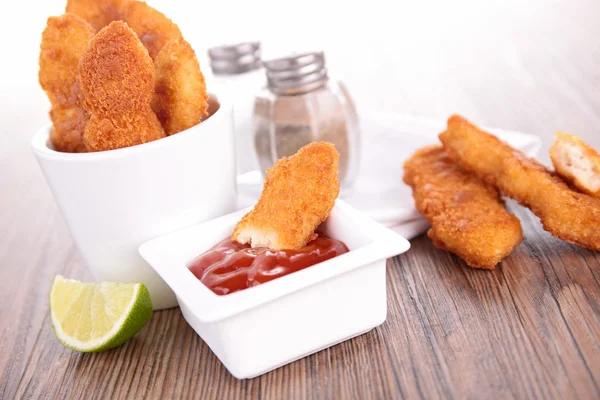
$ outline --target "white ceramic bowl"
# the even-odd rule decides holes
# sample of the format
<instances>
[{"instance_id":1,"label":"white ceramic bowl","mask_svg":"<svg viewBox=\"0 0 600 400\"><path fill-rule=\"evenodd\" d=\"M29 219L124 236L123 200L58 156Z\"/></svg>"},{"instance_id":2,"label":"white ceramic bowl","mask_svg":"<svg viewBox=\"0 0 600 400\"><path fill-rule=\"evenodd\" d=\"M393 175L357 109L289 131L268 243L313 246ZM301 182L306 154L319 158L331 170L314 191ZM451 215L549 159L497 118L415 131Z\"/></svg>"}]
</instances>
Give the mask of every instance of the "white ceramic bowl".
<instances>
[{"instance_id":1,"label":"white ceramic bowl","mask_svg":"<svg viewBox=\"0 0 600 400\"><path fill-rule=\"evenodd\" d=\"M231 105L211 95L212 105L218 109L204 122L187 130L156 141L117 150L89 153L64 153L53 150L49 138L51 126L43 127L32 139L31 145L52 192L68 225L74 240L95 280L129 282L142 282L148 287L155 310L177 306L176 298L170 289L139 255L137 249L142 242L166 233L229 213L236 209L236 186L234 140Z\"/></svg>"},{"instance_id":2,"label":"white ceramic bowl","mask_svg":"<svg viewBox=\"0 0 600 400\"><path fill-rule=\"evenodd\" d=\"M386 292L386 259L407 251L410 246L407 240L375 222L338 199L335 206L321 230L330 237L341 240L350 248L349 252L311 267L254 287L223 296L216 295L195 277L186 265L196 257L230 235L235 225L248 210L239 211L144 243L139 248L140 253L176 293L184 318L209 346L230 372L239 379L254 377L368 331L384 322L387 313Z\"/></svg>"}]
</instances>

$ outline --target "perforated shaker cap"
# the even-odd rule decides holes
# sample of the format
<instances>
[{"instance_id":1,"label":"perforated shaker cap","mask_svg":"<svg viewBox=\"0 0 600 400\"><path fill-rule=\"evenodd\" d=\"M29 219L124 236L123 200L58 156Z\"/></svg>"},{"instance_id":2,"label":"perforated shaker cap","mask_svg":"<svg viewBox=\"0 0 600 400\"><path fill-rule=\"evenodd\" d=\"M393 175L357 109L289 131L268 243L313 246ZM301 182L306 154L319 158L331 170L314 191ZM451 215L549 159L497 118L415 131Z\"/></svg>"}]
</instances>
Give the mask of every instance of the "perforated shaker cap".
<instances>
[{"instance_id":1,"label":"perforated shaker cap","mask_svg":"<svg viewBox=\"0 0 600 400\"><path fill-rule=\"evenodd\" d=\"M291 56L263 61L263 65L266 71L268 86L271 91L277 94L289 95L306 93L321 87L327 83L328 78L327 70L325 64L325 57L323 52L313 52L309 53L304 53Z\"/></svg>"},{"instance_id":2,"label":"perforated shaker cap","mask_svg":"<svg viewBox=\"0 0 600 400\"><path fill-rule=\"evenodd\" d=\"M260 56L261 54L261 47L260 42L246 42L230 45L224 45L210 48L208 52L211 68L215 75L233 75L240 74L260 68L261 64Z\"/></svg>"}]
</instances>

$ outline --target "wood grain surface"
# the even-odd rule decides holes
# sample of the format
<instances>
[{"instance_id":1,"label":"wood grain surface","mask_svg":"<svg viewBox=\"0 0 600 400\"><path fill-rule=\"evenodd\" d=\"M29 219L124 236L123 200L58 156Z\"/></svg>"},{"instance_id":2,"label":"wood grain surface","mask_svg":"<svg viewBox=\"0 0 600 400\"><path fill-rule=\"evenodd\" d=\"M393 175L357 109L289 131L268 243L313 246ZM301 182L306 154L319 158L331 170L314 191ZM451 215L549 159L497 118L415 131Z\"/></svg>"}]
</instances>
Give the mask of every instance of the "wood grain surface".
<instances>
[{"instance_id":1,"label":"wood grain surface","mask_svg":"<svg viewBox=\"0 0 600 400\"><path fill-rule=\"evenodd\" d=\"M533 214L509 200L509 208L521 218L526 240L493 272L469 269L458 257L434 248L425 235L412 240L410 252L388 261L388 319L383 325L363 335L300 360L255 379L239 381L232 377L184 320L179 309L156 312L148 325L125 345L101 354L80 354L64 348L55 340L49 320L47 299L52 277L59 274L78 279L91 279L28 146L34 127L45 114L45 109L35 110L39 115L29 121L31 110L14 108L12 117L27 129L3 124L0 141L0 398L93 398L310 399L471 398L600 399L600 254L559 241L543 230ZM480 23L482 40L474 34L469 43L452 41L451 31L439 33L440 41L420 44L424 50L413 56L402 49L396 52L385 43L361 48L363 58L343 51L332 57L332 63L346 66L346 78L360 106L443 119L457 111L481 124L539 134L544 141L543 162L555 131L564 130L579 135L600 149L600 3L594 0L533 2L539 5L535 13L508 12ZM438 52L435 60L426 57L427 51Z\"/></svg>"}]
</instances>

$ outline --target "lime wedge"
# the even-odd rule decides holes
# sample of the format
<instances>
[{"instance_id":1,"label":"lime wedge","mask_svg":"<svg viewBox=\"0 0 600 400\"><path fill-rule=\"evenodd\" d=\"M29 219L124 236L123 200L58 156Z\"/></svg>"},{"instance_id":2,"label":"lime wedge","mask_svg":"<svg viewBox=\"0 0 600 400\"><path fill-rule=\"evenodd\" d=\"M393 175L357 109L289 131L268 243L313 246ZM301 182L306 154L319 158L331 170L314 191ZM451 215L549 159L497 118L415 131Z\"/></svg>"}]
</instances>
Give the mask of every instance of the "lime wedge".
<instances>
[{"instance_id":1,"label":"lime wedge","mask_svg":"<svg viewBox=\"0 0 600 400\"><path fill-rule=\"evenodd\" d=\"M96 352L110 349L123 343L135 335L149 320L152 314L152 304L148 290L143 283L131 284L102 282L98 283L84 283L58 275L54 278L50 294L50 310L51 320L55 335L64 346L80 352Z\"/></svg>"}]
</instances>

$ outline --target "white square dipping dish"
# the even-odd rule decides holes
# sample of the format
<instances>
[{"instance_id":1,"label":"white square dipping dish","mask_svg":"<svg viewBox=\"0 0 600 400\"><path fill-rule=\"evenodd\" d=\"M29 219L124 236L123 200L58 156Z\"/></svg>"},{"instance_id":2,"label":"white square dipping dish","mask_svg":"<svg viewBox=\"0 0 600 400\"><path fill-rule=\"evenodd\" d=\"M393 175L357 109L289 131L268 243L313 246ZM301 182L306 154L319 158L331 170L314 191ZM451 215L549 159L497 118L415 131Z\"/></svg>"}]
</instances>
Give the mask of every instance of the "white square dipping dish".
<instances>
[{"instance_id":1,"label":"white square dipping dish","mask_svg":"<svg viewBox=\"0 0 600 400\"><path fill-rule=\"evenodd\" d=\"M140 254L174 291L185 319L209 346L234 377L241 379L254 377L366 332L383 323L387 315L386 284L386 259L405 252L411 247L407 240L365 216L338 199L329 217L319 229L326 235L342 241L349 247L349 252L307 268L248 289L221 296L214 293L192 274L187 266L192 260L229 236L236 224L249 209L243 210L145 242L139 248Z\"/></svg>"}]
</instances>

